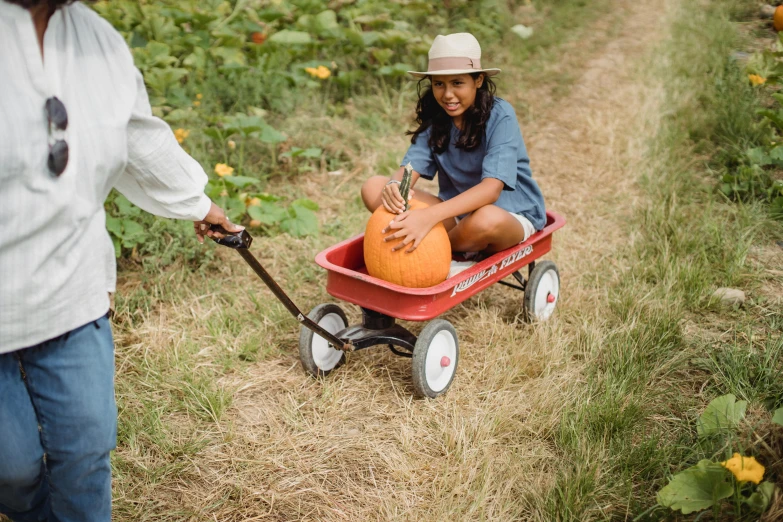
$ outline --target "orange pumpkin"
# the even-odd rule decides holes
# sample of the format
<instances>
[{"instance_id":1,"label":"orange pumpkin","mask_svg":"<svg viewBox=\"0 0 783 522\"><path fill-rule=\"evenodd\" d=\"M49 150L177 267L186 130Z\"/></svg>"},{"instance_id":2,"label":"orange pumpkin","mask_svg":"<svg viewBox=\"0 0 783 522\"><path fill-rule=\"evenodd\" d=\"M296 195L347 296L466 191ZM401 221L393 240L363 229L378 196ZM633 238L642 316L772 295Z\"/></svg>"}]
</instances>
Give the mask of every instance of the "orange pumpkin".
<instances>
[{"instance_id":1,"label":"orange pumpkin","mask_svg":"<svg viewBox=\"0 0 783 522\"><path fill-rule=\"evenodd\" d=\"M407 287L422 288L433 286L444 281L448 276L451 260L451 249L448 233L442 223L438 223L427 235L412 253L405 252L411 245L393 252L391 248L401 240L385 242L384 238L392 232L381 233L396 216L380 206L373 214L367 224L364 239L364 259L369 274L380 279ZM409 204L412 210L428 207L425 203L413 199Z\"/></svg>"},{"instance_id":2,"label":"orange pumpkin","mask_svg":"<svg viewBox=\"0 0 783 522\"><path fill-rule=\"evenodd\" d=\"M783 5L778 5L774 12L773 19L773 26L776 31L783 31Z\"/></svg>"},{"instance_id":3,"label":"orange pumpkin","mask_svg":"<svg viewBox=\"0 0 783 522\"><path fill-rule=\"evenodd\" d=\"M443 224L439 223L431 229L414 251L409 253L407 251L410 245L393 252L392 249L399 241L384 242L384 238L393 232L381 233L397 215L388 212L381 204L374 212L366 226L364 241L364 254L365 264L370 275L403 286L418 288L430 287L440 283L446 279L450 268L451 256L450 240ZM413 167L410 163L405 166L402 180L399 186L400 195L407 201L412 182ZM420 201L413 200L406 204L406 210L425 209L428 205Z\"/></svg>"}]
</instances>

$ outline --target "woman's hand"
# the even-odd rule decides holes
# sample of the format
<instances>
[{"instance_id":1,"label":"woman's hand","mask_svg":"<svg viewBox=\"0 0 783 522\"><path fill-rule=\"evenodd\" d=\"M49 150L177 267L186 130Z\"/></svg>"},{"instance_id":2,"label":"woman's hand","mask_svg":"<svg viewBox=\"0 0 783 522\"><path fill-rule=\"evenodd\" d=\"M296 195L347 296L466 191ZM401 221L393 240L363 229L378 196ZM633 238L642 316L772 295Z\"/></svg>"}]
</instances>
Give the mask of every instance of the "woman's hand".
<instances>
[{"instance_id":1,"label":"woman's hand","mask_svg":"<svg viewBox=\"0 0 783 522\"><path fill-rule=\"evenodd\" d=\"M222 208L212 202L210 210L203 220L194 222L194 228L197 238L200 243L204 243L204 237L212 237L220 239L226 236L216 231L210 230L210 225L214 224L222 226L227 232L236 233L243 231L244 227L231 223Z\"/></svg>"},{"instance_id":2,"label":"woman's hand","mask_svg":"<svg viewBox=\"0 0 783 522\"><path fill-rule=\"evenodd\" d=\"M439 221L432 217L428 207L423 209L411 210L404 212L395 218L381 233L395 232L384 238L384 241L393 241L397 239L403 240L392 248L392 251L397 251L412 243L412 247L405 251L409 253L414 251L429 232Z\"/></svg>"},{"instance_id":3,"label":"woman's hand","mask_svg":"<svg viewBox=\"0 0 783 522\"><path fill-rule=\"evenodd\" d=\"M382 191L381 197L384 208L388 211L394 214L402 214L405 210L405 202L399 190L400 183L390 183L385 185ZM415 192L410 188L409 195L409 200L413 198Z\"/></svg>"}]
</instances>

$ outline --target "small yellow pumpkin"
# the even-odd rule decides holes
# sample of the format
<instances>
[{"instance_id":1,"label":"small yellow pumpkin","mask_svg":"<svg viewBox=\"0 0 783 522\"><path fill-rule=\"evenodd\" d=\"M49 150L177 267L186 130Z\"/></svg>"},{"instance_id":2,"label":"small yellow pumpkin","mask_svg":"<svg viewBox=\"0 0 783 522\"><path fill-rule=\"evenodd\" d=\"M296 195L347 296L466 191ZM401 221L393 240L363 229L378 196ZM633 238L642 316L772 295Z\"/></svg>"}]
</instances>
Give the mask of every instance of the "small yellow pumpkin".
<instances>
[{"instance_id":1,"label":"small yellow pumpkin","mask_svg":"<svg viewBox=\"0 0 783 522\"><path fill-rule=\"evenodd\" d=\"M451 249L448 233L442 223L438 223L425 237L412 253L405 252L411 245L392 252L392 248L400 240L385 242L384 238L393 232L381 233L397 215L388 212L382 205L373 213L366 226L364 241L364 259L369 275L403 286L415 288L424 288L439 284L447 278L451 261ZM407 166L400 191L406 200L410 184L410 174ZM427 204L417 200L411 200L408 208L413 210L427 208Z\"/></svg>"}]
</instances>

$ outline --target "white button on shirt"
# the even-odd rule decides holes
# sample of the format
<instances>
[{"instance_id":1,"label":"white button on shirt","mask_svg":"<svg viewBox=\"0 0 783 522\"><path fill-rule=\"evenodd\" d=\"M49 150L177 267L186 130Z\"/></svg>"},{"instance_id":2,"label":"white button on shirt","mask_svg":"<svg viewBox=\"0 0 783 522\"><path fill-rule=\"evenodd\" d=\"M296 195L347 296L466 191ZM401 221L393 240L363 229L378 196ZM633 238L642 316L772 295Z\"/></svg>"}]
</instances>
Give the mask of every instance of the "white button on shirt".
<instances>
[{"instance_id":1,"label":"white button on shirt","mask_svg":"<svg viewBox=\"0 0 783 522\"><path fill-rule=\"evenodd\" d=\"M204 192L207 177L200 165L181 149L166 122L152 116L143 80L121 35L89 8L78 3L59 8L51 17L44 38L43 59L29 11L0 0L0 353L35 345L99 318L109 310L108 291L115 290L116 270L112 243L106 230L103 203L113 186L142 209L166 217L201 221L209 211L211 202ZM57 178L47 167L49 136L44 104L50 96L58 96L68 111L68 127L61 137L69 144L70 156L66 170Z\"/></svg>"}]
</instances>

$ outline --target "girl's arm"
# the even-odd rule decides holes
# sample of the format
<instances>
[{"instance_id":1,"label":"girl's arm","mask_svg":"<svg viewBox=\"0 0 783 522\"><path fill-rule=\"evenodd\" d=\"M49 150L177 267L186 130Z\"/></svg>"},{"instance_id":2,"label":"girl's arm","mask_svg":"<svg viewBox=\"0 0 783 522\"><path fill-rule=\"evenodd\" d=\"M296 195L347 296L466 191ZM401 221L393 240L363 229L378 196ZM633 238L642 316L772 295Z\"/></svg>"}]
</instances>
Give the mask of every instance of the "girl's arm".
<instances>
[{"instance_id":1,"label":"girl's arm","mask_svg":"<svg viewBox=\"0 0 783 522\"><path fill-rule=\"evenodd\" d=\"M407 251L411 252L416 249L423 239L435 225L443 220L471 212L483 206L495 203L503 190L503 182L494 178L485 178L480 183L455 197L446 201L421 209L406 212L395 218L393 222L384 229L383 233L397 231L385 237L385 241L404 239L394 246L391 250L398 250L413 243Z\"/></svg>"},{"instance_id":2,"label":"girl's arm","mask_svg":"<svg viewBox=\"0 0 783 522\"><path fill-rule=\"evenodd\" d=\"M402 214L405 210L405 203L399 191L399 187L400 183L390 183L383 187L381 198L383 204L387 211L397 214ZM390 181L396 181L401 182L404 171L404 167L400 167L398 171L390 177ZM412 173L410 197L413 197L413 191L412 189L421 175L413 169Z\"/></svg>"},{"instance_id":3,"label":"girl's arm","mask_svg":"<svg viewBox=\"0 0 783 522\"><path fill-rule=\"evenodd\" d=\"M480 183L455 197L422 210L428 211L435 223L454 217L469 213L481 207L495 203L501 194L505 184L500 180L495 178L484 178Z\"/></svg>"}]
</instances>

